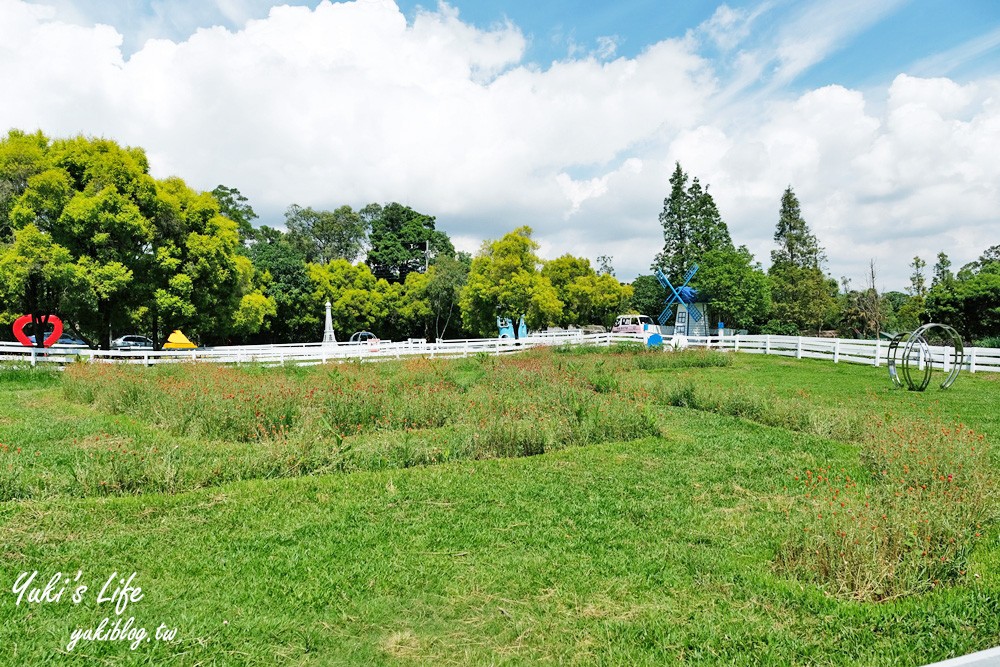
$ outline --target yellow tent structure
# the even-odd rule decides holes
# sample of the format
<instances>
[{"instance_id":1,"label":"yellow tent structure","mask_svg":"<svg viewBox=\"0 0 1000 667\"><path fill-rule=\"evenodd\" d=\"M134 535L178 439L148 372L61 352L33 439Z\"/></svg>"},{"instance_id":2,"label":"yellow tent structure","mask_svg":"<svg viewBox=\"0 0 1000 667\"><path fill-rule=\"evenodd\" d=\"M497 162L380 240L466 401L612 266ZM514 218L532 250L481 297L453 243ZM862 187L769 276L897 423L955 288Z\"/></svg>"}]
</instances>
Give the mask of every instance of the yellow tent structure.
<instances>
[{"instance_id":1,"label":"yellow tent structure","mask_svg":"<svg viewBox=\"0 0 1000 667\"><path fill-rule=\"evenodd\" d=\"M168 337L167 341L162 348L167 349L193 349L198 347L193 343L179 330L174 330Z\"/></svg>"}]
</instances>

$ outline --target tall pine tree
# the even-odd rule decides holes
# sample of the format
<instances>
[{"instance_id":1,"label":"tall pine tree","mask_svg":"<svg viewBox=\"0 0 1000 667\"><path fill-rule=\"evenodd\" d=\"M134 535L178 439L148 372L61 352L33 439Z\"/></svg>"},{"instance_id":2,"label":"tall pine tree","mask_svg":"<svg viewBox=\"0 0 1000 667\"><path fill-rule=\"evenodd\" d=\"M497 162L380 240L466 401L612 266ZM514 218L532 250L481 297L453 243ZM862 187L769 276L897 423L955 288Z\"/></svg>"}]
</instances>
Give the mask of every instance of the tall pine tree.
<instances>
[{"instance_id":1,"label":"tall pine tree","mask_svg":"<svg viewBox=\"0 0 1000 667\"><path fill-rule=\"evenodd\" d=\"M781 325L791 324L801 330L811 329L820 330L831 318L835 308L836 283L825 276L822 269L824 253L802 216L797 198L790 185L782 195L779 217L774 236L778 247L772 251L772 264L768 271L775 317Z\"/></svg>"},{"instance_id":2,"label":"tall pine tree","mask_svg":"<svg viewBox=\"0 0 1000 667\"><path fill-rule=\"evenodd\" d=\"M688 188L688 176L683 170L681 164L677 163L669 181L671 186L670 194L664 201L664 207L659 217L664 232L664 247L654 260L653 269L661 268L675 285L681 282L686 271L711 251L732 251L733 247L729 232L707 187L703 188L698 179L694 178Z\"/></svg>"},{"instance_id":3,"label":"tall pine tree","mask_svg":"<svg viewBox=\"0 0 1000 667\"><path fill-rule=\"evenodd\" d=\"M819 268L825 258L816 238L810 231L806 222L802 217L799 202L790 185L782 195L779 217L774 236L774 240L779 247L771 252L772 265L788 264L803 268Z\"/></svg>"},{"instance_id":4,"label":"tall pine tree","mask_svg":"<svg viewBox=\"0 0 1000 667\"><path fill-rule=\"evenodd\" d=\"M669 180L671 187L670 195L664 200L664 208L658 217L664 233L664 248L656 257L652 269L661 268L672 281L679 279L685 273L689 242L689 227L688 223L689 205L686 186L689 178L678 162Z\"/></svg>"}]
</instances>

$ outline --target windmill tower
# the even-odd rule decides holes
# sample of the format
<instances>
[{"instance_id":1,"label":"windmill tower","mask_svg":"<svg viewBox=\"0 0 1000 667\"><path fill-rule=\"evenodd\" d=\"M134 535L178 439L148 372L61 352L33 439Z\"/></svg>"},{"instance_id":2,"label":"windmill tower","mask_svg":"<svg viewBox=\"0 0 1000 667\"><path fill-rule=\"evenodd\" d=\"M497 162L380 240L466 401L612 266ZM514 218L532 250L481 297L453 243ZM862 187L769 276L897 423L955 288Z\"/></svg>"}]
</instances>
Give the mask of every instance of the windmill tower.
<instances>
[{"instance_id":1,"label":"windmill tower","mask_svg":"<svg viewBox=\"0 0 1000 667\"><path fill-rule=\"evenodd\" d=\"M670 292L665 304L665 308L658 318L660 325L665 327L673 315L674 305L678 306L674 327L674 335L693 336L700 337L709 335L707 318L703 315L707 310L707 304L698 302L698 291L688 285L698 270L698 265L694 264L687 272L680 287L675 288L665 274L659 269L655 269L655 276L662 286Z\"/></svg>"}]
</instances>

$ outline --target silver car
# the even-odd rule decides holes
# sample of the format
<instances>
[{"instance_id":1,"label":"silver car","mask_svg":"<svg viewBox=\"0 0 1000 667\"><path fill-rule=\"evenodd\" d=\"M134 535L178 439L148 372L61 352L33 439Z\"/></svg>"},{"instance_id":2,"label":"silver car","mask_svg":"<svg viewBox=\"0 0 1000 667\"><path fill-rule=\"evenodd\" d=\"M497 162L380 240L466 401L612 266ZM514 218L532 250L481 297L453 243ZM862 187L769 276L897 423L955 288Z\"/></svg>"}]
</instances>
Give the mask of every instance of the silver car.
<instances>
[{"instance_id":1,"label":"silver car","mask_svg":"<svg viewBox=\"0 0 1000 667\"><path fill-rule=\"evenodd\" d=\"M125 335L112 341L111 346L114 349L153 349L154 345L152 340L146 337L137 335Z\"/></svg>"}]
</instances>

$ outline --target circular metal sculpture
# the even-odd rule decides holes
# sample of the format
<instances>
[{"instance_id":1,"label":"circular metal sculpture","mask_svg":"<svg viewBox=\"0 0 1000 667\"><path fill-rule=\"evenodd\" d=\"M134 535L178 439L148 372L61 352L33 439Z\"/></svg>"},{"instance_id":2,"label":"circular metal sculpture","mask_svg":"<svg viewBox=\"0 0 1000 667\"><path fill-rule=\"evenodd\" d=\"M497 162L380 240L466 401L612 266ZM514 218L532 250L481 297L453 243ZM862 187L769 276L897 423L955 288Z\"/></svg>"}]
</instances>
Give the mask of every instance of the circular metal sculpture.
<instances>
[{"instance_id":1,"label":"circular metal sculpture","mask_svg":"<svg viewBox=\"0 0 1000 667\"><path fill-rule=\"evenodd\" d=\"M930 383L933 362L927 337L929 332L938 330L944 338L950 339L952 350L951 369L939 387L946 390L955 382L964 362L964 348L960 335L951 326L935 323L929 323L908 334L898 334L891 340L888 353L888 368L890 379L897 388L903 387L903 380L910 391L924 391ZM914 378L912 365L915 360L918 372L923 361L922 377L918 375L919 382ZM902 350L900 366L900 373L897 373L897 356L902 345Z\"/></svg>"}]
</instances>

